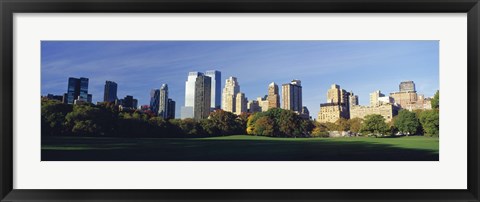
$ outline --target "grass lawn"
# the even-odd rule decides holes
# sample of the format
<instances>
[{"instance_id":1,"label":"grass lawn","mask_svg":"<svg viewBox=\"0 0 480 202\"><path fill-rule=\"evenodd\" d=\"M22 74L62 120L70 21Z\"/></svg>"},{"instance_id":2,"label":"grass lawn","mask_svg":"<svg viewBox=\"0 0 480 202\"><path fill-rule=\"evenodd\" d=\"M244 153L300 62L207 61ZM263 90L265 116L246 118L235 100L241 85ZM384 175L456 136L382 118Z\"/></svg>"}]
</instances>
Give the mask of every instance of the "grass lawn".
<instances>
[{"instance_id":1,"label":"grass lawn","mask_svg":"<svg viewBox=\"0 0 480 202\"><path fill-rule=\"evenodd\" d=\"M122 138L100 137L48 137L42 139L42 161L437 161L439 157L439 139L419 136L410 137L380 138L355 137L349 138L281 138L261 137L242 135L202 138Z\"/></svg>"}]
</instances>

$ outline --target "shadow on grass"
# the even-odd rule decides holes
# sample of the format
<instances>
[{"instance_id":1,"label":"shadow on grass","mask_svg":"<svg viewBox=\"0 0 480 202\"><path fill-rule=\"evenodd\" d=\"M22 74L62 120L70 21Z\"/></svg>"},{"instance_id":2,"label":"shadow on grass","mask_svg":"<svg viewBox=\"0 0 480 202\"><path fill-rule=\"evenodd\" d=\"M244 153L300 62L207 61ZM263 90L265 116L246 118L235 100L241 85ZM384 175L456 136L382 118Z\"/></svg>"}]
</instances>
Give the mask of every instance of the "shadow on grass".
<instances>
[{"instance_id":1,"label":"shadow on grass","mask_svg":"<svg viewBox=\"0 0 480 202\"><path fill-rule=\"evenodd\" d=\"M291 141L287 140L280 141L263 139L259 140L220 139L198 138L111 138L64 137L51 137L42 139L42 151L41 155L42 161L435 161L439 160L438 150L432 149L404 148L391 144L360 140L350 141L340 141L328 139L308 139Z\"/></svg>"}]
</instances>

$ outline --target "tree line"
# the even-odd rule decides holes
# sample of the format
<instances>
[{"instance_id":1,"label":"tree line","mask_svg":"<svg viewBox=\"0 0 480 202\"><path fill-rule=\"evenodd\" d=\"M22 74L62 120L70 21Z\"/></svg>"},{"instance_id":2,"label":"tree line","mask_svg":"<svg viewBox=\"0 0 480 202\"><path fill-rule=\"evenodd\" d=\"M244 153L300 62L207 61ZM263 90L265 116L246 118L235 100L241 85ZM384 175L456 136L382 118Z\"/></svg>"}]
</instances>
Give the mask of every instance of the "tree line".
<instances>
[{"instance_id":1,"label":"tree line","mask_svg":"<svg viewBox=\"0 0 480 202\"><path fill-rule=\"evenodd\" d=\"M310 119L306 119L289 110L274 108L264 112L259 112L252 114L245 113L238 115L221 110L216 110L210 114L209 118L198 121L191 119L165 119L156 116L150 112L142 112L137 110L121 111L112 103L105 102L95 105L87 103L76 105L64 104L58 101L42 98L41 105L41 113L42 135L51 136L63 136L67 135L80 136L110 136L133 137L198 137L221 136L239 134L276 137L329 137L329 131L349 131L357 135L382 136L394 135L400 133L406 135L422 135L439 137L439 113L438 90L432 101L432 110L424 110L411 112L407 110L401 110L397 116L388 124L381 115L367 115L365 119L355 118L347 120L340 119L334 123L319 123Z\"/></svg>"}]
</instances>

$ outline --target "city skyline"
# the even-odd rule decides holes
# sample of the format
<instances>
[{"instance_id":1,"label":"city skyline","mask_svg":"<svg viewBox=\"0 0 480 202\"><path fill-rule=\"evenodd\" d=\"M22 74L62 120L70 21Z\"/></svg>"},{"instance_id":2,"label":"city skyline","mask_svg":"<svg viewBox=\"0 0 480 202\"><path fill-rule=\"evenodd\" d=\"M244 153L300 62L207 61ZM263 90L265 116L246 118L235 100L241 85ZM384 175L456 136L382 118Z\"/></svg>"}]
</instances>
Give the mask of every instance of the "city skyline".
<instances>
[{"instance_id":1,"label":"city skyline","mask_svg":"<svg viewBox=\"0 0 480 202\"><path fill-rule=\"evenodd\" d=\"M325 91L332 83L336 83L358 95L360 105L368 105L370 93L379 90L386 94L398 91L398 84L403 81L414 80L418 92L428 97L432 96L438 88L438 41L270 41L260 41L172 42L55 42L43 41L42 46L42 95L51 94L62 94L66 92L67 81L68 77L85 77L90 79L88 94L93 94L93 103L103 101L105 81L115 81L118 85L118 97L130 95L138 99L138 105L150 104L150 89L159 89L163 83L169 84L169 97L176 101L176 118L180 117L180 107L185 105L185 83L189 72L196 71L218 70L222 73L221 88L225 88L225 78L233 76L238 78L242 91L249 101L268 94L268 86L272 81L281 85L296 79L301 80L303 88L303 105L307 106L313 119L326 99ZM165 58L157 55L158 52L166 54Z\"/></svg>"}]
</instances>

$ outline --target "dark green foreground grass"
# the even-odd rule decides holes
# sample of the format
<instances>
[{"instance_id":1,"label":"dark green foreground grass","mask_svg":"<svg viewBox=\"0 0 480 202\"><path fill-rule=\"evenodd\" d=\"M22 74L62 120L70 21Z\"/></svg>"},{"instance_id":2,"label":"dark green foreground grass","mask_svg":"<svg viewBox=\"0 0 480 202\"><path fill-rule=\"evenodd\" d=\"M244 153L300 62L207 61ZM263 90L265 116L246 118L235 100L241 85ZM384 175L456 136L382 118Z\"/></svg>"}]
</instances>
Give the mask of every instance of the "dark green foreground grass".
<instances>
[{"instance_id":1,"label":"dark green foreground grass","mask_svg":"<svg viewBox=\"0 0 480 202\"><path fill-rule=\"evenodd\" d=\"M237 135L233 136L204 138L109 138L87 137L50 137L42 139L42 161L313 161L437 161L439 157L439 139L419 136L413 137L381 138L367 138L363 137L343 138L277 138Z\"/></svg>"}]
</instances>

